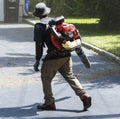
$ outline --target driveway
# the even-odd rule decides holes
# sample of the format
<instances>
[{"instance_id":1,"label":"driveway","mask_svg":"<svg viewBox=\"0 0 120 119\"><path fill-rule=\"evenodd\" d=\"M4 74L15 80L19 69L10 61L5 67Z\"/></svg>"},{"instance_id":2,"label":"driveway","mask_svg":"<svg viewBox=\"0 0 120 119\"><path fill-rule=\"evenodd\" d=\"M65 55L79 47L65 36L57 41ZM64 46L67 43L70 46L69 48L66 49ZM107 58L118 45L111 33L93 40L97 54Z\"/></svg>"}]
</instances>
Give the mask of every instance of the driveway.
<instances>
[{"instance_id":1,"label":"driveway","mask_svg":"<svg viewBox=\"0 0 120 119\"><path fill-rule=\"evenodd\" d=\"M83 107L81 102L79 98L75 95L73 91L60 74L58 73L54 79L52 84L53 86L53 93L56 99L56 103L57 109L56 111L43 111L35 109L38 103L43 103L43 95L41 82L40 77L40 73L33 70L33 66L35 59L35 49L33 39L33 26L26 24L10 24L12 25L6 24L8 25L0 25L0 84L0 119L68 119L66 118L75 119L120 119L120 92L119 94L120 86L120 66L116 63L112 62L105 58L90 50L83 48L91 62L92 66L90 69L86 69L80 60L74 52L72 52L73 66L73 71L76 76L82 84L85 89L89 92L92 97L92 106L88 111L84 112L82 111Z\"/></svg>"}]
</instances>

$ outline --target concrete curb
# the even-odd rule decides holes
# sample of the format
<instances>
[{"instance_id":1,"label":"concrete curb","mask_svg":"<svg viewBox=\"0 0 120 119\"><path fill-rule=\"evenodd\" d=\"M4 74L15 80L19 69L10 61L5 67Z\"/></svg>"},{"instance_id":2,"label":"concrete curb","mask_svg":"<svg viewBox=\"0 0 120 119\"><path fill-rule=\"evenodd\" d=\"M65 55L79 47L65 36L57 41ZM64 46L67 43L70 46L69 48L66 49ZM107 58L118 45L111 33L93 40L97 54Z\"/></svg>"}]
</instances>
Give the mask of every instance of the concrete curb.
<instances>
[{"instance_id":1,"label":"concrete curb","mask_svg":"<svg viewBox=\"0 0 120 119\"><path fill-rule=\"evenodd\" d=\"M83 42L82 41L82 45L88 49L91 49L101 55L104 56L110 60L115 62L119 64L120 66L120 57L117 56L111 53L101 49L90 44Z\"/></svg>"},{"instance_id":2,"label":"concrete curb","mask_svg":"<svg viewBox=\"0 0 120 119\"><path fill-rule=\"evenodd\" d=\"M119 64L120 66L120 57L117 56L111 53L101 49L92 45L85 42L82 42L82 46L83 46L88 49L91 49L101 55L106 57L106 58ZM34 21L29 19L25 19L25 21L32 25L36 24L35 23Z\"/></svg>"}]
</instances>

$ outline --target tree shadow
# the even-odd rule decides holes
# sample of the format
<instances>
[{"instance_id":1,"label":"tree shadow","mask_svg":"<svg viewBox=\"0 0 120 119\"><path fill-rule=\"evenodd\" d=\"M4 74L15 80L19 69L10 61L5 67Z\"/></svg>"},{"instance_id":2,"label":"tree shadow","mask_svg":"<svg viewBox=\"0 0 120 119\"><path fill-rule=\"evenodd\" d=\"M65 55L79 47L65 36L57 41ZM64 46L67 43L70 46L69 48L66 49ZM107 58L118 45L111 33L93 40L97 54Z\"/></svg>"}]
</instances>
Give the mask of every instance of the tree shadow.
<instances>
[{"instance_id":1,"label":"tree shadow","mask_svg":"<svg viewBox=\"0 0 120 119\"><path fill-rule=\"evenodd\" d=\"M8 53L10 54L6 54L9 56L1 57L0 58L0 67L18 67L23 66L24 67L28 67L32 66L35 58L34 59L34 55L27 53Z\"/></svg>"},{"instance_id":2,"label":"tree shadow","mask_svg":"<svg viewBox=\"0 0 120 119\"><path fill-rule=\"evenodd\" d=\"M0 118L5 118L9 117L18 118L30 118L30 117L34 118L34 116L38 116L40 115L36 112L42 112L47 110L39 110L36 108L38 104L43 105L40 103L34 103L36 104L26 105L28 106L13 107L8 107L0 108ZM60 108L57 109L53 112L59 112L57 111L62 112L73 112L77 113L84 112L82 110L78 110L66 109L58 109ZM63 97L59 99L56 99L55 101L56 103L62 101L66 100L67 99L72 97Z\"/></svg>"},{"instance_id":3,"label":"tree shadow","mask_svg":"<svg viewBox=\"0 0 120 119\"><path fill-rule=\"evenodd\" d=\"M97 89L111 89L115 87L116 89L118 85L119 87L120 83L120 82L119 78L120 80L120 75L114 75L112 76L107 76L102 78L96 79L98 80L91 81L91 86L90 84L87 88L88 90ZM119 89L119 88L118 87L118 89Z\"/></svg>"},{"instance_id":4,"label":"tree shadow","mask_svg":"<svg viewBox=\"0 0 120 119\"><path fill-rule=\"evenodd\" d=\"M0 108L0 116L1 118L8 117L13 117L18 118L27 117L36 116L37 115L36 111L37 112L36 108L37 104L38 103L26 106L16 107L12 107Z\"/></svg>"},{"instance_id":5,"label":"tree shadow","mask_svg":"<svg viewBox=\"0 0 120 119\"><path fill-rule=\"evenodd\" d=\"M120 75L119 76L120 72L120 66L115 63L111 61L109 61L105 58L101 56L101 57L97 55L93 54L95 55L89 56L88 57L91 63L91 68L89 69L85 68L84 64L80 61L80 59L77 55L73 55L72 57L73 63L73 73L74 71L77 77L80 81L80 82L84 84L91 83L91 85L87 87L89 88L87 89L100 88L110 88L120 84L120 79L119 81Z\"/></svg>"},{"instance_id":6,"label":"tree shadow","mask_svg":"<svg viewBox=\"0 0 120 119\"><path fill-rule=\"evenodd\" d=\"M0 40L5 40L11 42L33 42L33 28L32 27L30 28L21 28L17 27L19 28L6 28L8 29L4 28L0 28L0 36L2 36L2 38Z\"/></svg>"},{"instance_id":7,"label":"tree shadow","mask_svg":"<svg viewBox=\"0 0 120 119\"><path fill-rule=\"evenodd\" d=\"M57 109L54 111L64 112L68 112L81 113L86 111L83 110L79 110L67 109Z\"/></svg>"},{"instance_id":8,"label":"tree shadow","mask_svg":"<svg viewBox=\"0 0 120 119\"><path fill-rule=\"evenodd\" d=\"M26 106L16 107L12 107L0 108L0 118L11 118L9 117L14 118L28 118L43 119L68 119L68 118L71 119L79 118L84 119L104 119L102 118L106 119L110 118L113 119L111 118L116 118L116 119L120 117L120 114L104 114L92 115L88 115L88 114L84 116L82 115L71 116L71 114L70 114L66 116L60 116L58 115L57 117L57 112L61 112L62 113L66 112L70 113L72 112L77 114L86 112L82 110L63 109L56 109L54 112L54 115L51 117L49 117L49 114L52 114L53 112L53 111L49 111L37 110L36 107L38 104L39 103L37 103L30 105ZM39 115L43 112L43 113L46 112L48 113L44 113L48 115L45 115L42 117Z\"/></svg>"},{"instance_id":9,"label":"tree shadow","mask_svg":"<svg viewBox=\"0 0 120 119\"><path fill-rule=\"evenodd\" d=\"M10 117L15 118L32 118L30 117L34 118L38 118L35 116L39 116L37 117L40 118L39 115L40 111L41 112L47 112L45 111L47 110L37 110L37 108L36 108L38 104L38 103L35 104L26 106L16 107L12 107L0 108L0 118L6 118ZM65 109L56 109L54 112L54 113L59 112L71 112L78 113L83 112L85 111L79 110ZM50 113L52 111L47 111L48 112ZM39 113L37 113L38 111Z\"/></svg>"}]
</instances>

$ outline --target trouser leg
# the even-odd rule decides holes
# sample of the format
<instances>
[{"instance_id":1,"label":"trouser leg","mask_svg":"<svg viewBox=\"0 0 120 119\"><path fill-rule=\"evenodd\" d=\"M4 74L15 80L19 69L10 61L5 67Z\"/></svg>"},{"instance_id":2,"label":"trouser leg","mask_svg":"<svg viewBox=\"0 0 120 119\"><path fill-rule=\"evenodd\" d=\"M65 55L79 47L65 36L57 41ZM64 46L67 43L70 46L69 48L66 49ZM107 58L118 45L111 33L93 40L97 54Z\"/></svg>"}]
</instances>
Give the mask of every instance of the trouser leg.
<instances>
[{"instance_id":1,"label":"trouser leg","mask_svg":"<svg viewBox=\"0 0 120 119\"><path fill-rule=\"evenodd\" d=\"M55 75L58 70L59 70L59 71L65 79L70 85L75 92L76 94L77 95L81 97L85 92L82 86L76 77L73 76L72 69L72 63L71 58L67 57L68 58L63 58L56 60L50 60L44 61L41 69L41 77L43 86L43 90L44 94L45 103L49 104L54 102L54 99L52 91L51 82Z\"/></svg>"},{"instance_id":2,"label":"trouser leg","mask_svg":"<svg viewBox=\"0 0 120 119\"><path fill-rule=\"evenodd\" d=\"M80 98L85 92L82 86L78 80L74 75L73 77L72 66L72 60L73 59L69 58L68 59L64 64L59 70L59 71L65 79L70 85L73 90L75 91L76 95L78 95Z\"/></svg>"},{"instance_id":3,"label":"trouser leg","mask_svg":"<svg viewBox=\"0 0 120 119\"><path fill-rule=\"evenodd\" d=\"M54 103L54 97L53 96L51 83L53 78L55 75L57 71L56 67L50 67L55 65L56 64L53 65L54 62L51 60L47 60L49 61L44 61L42 65L41 72L41 76L43 88L44 95L45 103L49 105L50 104Z\"/></svg>"}]
</instances>

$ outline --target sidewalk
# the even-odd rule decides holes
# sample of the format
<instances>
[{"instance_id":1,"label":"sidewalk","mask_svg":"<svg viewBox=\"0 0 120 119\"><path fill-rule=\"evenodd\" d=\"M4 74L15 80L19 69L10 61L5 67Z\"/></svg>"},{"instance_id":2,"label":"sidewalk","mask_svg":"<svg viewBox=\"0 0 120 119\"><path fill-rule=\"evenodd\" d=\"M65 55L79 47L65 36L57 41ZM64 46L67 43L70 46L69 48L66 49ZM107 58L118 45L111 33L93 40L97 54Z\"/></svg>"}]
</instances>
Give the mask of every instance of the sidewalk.
<instances>
[{"instance_id":1,"label":"sidewalk","mask_svg":"<svg viewBox=\"0 0 120 119\"><path fill-rule=\"evenodd\" d=\"M40 77L40 73L33 70L33 66L35 59L34 53L35 49L34 50L33 33L33 26L28 24L16 24L8 25L0 25L0 41L1 43L0 50L0 96L1 94L0 101L0 119L69 119L67 118L74 119L78 118L83 119L120 119L120 111L119 109L120 105L119 100L120 102L120 92L119 94L120 86L120 66L116 63L112 62L101 56L91 50L84 48L85 53L86 53L90 60L92 65L91 69L86 69L80 60L74 52L72 52L73 66L73 71L75 75L79 80L87 91L89 92L92 97L92 107L88 110L90 111L82 112L83 106L79 98L75 94L68 84L58 72L52 83L53 87L53 93L56 101L57 111L47 111L37 110L36 107L38 103L43 103L43 94L41 81Z\"/></svg>"}]
</instances>

